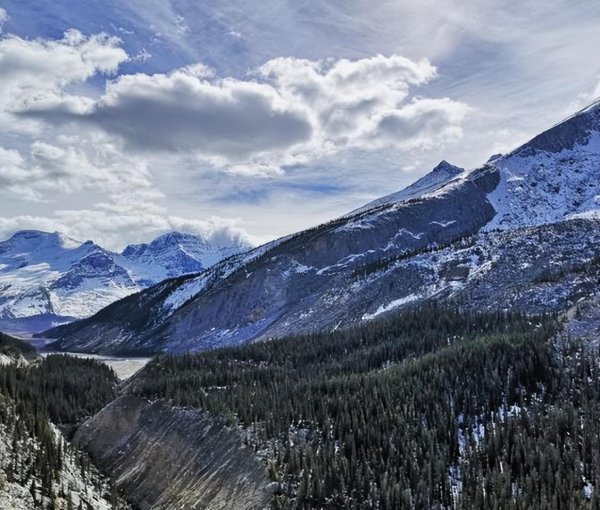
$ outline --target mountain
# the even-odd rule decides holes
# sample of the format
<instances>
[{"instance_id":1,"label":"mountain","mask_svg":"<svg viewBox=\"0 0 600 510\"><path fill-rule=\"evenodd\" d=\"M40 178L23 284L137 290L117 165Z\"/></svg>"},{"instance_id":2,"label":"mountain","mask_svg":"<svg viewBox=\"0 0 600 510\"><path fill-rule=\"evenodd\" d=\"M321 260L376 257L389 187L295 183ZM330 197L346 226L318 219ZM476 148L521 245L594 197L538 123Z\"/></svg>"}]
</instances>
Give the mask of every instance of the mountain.
<instances>
[{"instance_id":1,"label":"mountain","mask_svg":"<svg viewBox=\"0 0 600 510\"><path fill-rule=\"evenodd\" d=\"M520 309L524 311L564 311L598 291L598 280L594 278L600 258L600 103L596 103L543 133L507 155L493 157L480 167L465 173L443 161L430 175L402 192L386 197L343 217L226 260L199 275L169 280L108 306L92 317L48 332L56 341L56 348L106 353L147 353L201 350L305 332L343 327L428 300L448 300L479 309Z\"/></svg>"},{"instance_id":2,"label":"mountain","mask_svg":"<svg viewBox=\"0 0 600 510\"><path fill-rule=\"evenodd\" d=\"M200 236L175 232L162 235L150 243L129 246L121 253L111 252L90 241L82 243L58 232L51 233L28 230L15 233L11 238L0 243L0 329L17 332L40 331L58 323L63 323L90 316L110 303L171 277L202 271L221 259L249 248L241 241L224 246L211 244Z\"/></svg>"},{"instance_id":3,"label":"mountain","mask_svg":"<svg viewBox=\"0 0 600 510\"><path fill-rule=\"evenodd\" d=\"M177 232L169 232L158 237L148 244L128 245L121 254L131 263L137 264L138 274L147 274L148 282L155 283L159 274L158 281L190 273L197 273L212 266L216 263L237 253L244 252L250 248L245 242L239 241L223 246L210 243L200 236Z\"/></svg>"}]
</instances>

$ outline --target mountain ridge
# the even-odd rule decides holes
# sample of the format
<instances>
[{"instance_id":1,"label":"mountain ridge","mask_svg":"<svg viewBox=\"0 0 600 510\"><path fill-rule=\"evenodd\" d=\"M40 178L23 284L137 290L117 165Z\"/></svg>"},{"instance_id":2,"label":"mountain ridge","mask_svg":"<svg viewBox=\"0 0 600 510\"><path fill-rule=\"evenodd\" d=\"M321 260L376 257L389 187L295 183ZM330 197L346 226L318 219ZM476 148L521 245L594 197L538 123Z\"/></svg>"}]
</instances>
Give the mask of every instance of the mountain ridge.
<instances>
[{"instance_id":1,"label":"mountain ridge","mask_svg":"<svg viewBox=\"0 0 600 510\"><path fill-rule=\"evenodd\" d=\"M365 210L360 210L253 251L246 256L217 265L197 277L168 283L137 295L121 311L119 302L97 317L49 332L58 340L56 347L106 353L131 352L180 352L213 348L322 329L342 327L431 299L468 300L475 295L470 305L487 309L511 307L514 301L525 311L537 310L545 298L549 309L559 311L571 306L582 292L594 292L581 271L597 257L598 222L594 217L574 219L597 210L600 193L600 105L594 105L544 132L508 154L491 158L486 164L470 171L456 172L449 179L406 198L385 200ZM565 272L549 285L542 280L559 265ZM135 328L119 319L127 313L136 312ZM515 280L512 288L506 288L507 274Z\"/></svg>"}]
</instances>

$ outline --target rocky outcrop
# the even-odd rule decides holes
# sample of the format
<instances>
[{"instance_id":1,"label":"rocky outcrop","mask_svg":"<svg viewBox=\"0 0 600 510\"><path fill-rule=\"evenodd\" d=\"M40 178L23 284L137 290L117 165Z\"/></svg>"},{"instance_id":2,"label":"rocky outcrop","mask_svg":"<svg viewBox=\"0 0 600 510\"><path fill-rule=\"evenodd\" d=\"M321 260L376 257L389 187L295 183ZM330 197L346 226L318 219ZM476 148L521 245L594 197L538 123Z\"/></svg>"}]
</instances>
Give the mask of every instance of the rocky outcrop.
<instances>
[{"instance_id":1,"label":"rocky outcrop","mask_svg":"<svg viewBox=\"0 0 600 510\"><path fill-rule=\"evenodd\" d=\"M135 396L124 395L110 404L81 426L73 439L76 445L88 452L97 465L112 478L128 500L140 509L249 510L266 508L270 503L269 480L264 467L249 448L244 447L238 429L227 427L222 421L204 412L173 407L162 401L151 402Z\"/></svg>"}]
</instances>

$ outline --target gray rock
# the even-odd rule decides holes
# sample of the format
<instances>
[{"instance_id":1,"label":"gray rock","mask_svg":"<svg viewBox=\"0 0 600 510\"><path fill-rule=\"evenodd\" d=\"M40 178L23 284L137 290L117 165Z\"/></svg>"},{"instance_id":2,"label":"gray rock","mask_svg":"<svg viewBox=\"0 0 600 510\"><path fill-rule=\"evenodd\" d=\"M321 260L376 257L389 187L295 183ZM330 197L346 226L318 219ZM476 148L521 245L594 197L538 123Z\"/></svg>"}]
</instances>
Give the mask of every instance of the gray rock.
<instances>
[{"instance_id":1,"label":"gray rock","mask_svg":"<svg viewBox=\"0 0 600 510\"><path fill-rule=\"evenodd\" d=\"M114 401L81 426L74 438L74 444L88 452L97 465L105 472L110 473L117 486L137 508L161 510L188 508L219 510L256 510L268 507L272 494L272 488L264 466L254 455L251 449L243 446L241 436L236 428L226 427L221 419L217 419L204 412L173 407L162 401L151 402L135 396L125 395Z\"/></svg>"}]
</instances>

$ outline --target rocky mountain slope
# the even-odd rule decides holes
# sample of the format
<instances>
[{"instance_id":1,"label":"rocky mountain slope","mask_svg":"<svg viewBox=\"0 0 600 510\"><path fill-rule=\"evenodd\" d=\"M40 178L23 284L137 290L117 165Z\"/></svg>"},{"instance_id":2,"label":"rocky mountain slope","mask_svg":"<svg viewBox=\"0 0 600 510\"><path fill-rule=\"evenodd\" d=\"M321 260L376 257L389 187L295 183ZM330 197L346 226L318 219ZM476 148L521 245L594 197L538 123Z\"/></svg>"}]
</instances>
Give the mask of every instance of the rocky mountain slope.
<instances>
[{"instance_id":1,"label":"rocky mountain slope","mask_svg":"<svg viewBox=\"0 0 600 510\"><path fill-rule=\"evenodd\" d=\"M74 439L75 444L89 453L103 471L109 473L117 485L140 510L155 508L167 509L194 508L256 510L268 507L272 495L269 489L270 482L265 467L249 448L243 446L241 435L237 429L225 426L223 421L203 412L172 407L164 401L151 402L139 397L124 395L115 400L92 418L82 425Z\"/></svg>"},{"instance_id":2,"label":"rocky mountain slope","mask_svg":"<svg viewBox=\"0 0 600 510\"><path fill-rule=\"evenodd\" d=\"M24 427L23 422L18 416L15 410L15 404L0 395L0 409L5 417L0 423L0 508L14 510L30 510L36 508L79 508L92 508L96 510L129 509L130 507L122 503L117 506L112 503L107 481L103 479L96 469L89 467L87 473L82 471L76 451L68 448L67 444L58 430L53 429L54 448L58 451L67 451L61 459L62 464L55 486L56 494L49 494L41 490L42 482L41 477L33 475L27 472L33 453L41 452L47 445L43 445L39 439L19 432Z\"/></svg>"},{"instance_id":3,"label":"rocky mountain slope","mask_svg":"<svg viewBox=\"0 0 600 510\"><path fill-rule=\"evenodd\" d=\"M174 232L162 235L150 243L129 246L121 253L111 252L90 241L82 243L58 232L20 231L7 240L0 243L0 330L11 331L40 331L53 325L87 317L114 301L171 277L200 272L220 260L240 251L245 251L249 247L241 242L226 246L212 245L199 236Z\"/></svg>"},{"instance_id":4,"label":"rocky mountain slope","mask_svg":"<svg viewBox=\"0 0 600 510\"><path fill-rule=\"evenodd\" d=\"M598 280L595 275L600 227L600 104L596 103L506 155L493 157L484 166L465 173L444 163L413 188L376 202L349 215L225 261L197 276L170 280L107 307L93 317L49 332L57 340L57 348L107 353L178 352L205 349L319 329L334 329L431 299L453 299L473 308L518 308L528 311L568 309L582 297L597 293Z\"/></svg>"}]
</instances>

